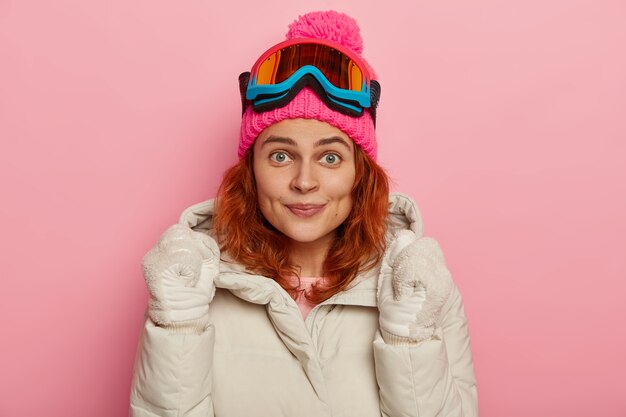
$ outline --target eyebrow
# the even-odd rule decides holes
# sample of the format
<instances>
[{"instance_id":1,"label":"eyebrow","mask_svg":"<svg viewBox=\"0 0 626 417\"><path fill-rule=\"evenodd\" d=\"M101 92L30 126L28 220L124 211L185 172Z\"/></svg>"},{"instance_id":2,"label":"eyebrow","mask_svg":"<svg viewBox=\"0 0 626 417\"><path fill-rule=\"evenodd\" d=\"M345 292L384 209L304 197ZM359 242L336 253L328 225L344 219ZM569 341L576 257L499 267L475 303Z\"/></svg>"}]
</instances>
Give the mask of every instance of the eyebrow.
<instances>
[{"instance_id":1,"label":"eyebrow","mask_svg":"<svg viewBox=\"0 0 626 417\"><path fill-rule=\"evenodd\" d=\"M286 137L270 136L266 139L262 145L262 147L270 143L280 143L295 146L297 146L297 144L293 139Z\"/></svg>"},{"instance_id":2,"label":"eyebrow","mask_svg":"<svg viewBox=\"0 0 626 417\"><path fill-rule=\"evenodd\" d=\"M352 149L348 143L345 140L338 136L332 136L334 137L324 138L319 140L314 143L314 147L326 145L333 143L339 143L343 145L349 149ZM280 143L297 147L297 142L291 138L287 137L273 136L269 136L267 140L261 145L264 146L269 143Z\"/></svg>"},{"instance_id":3,"label":"eyebrow","mask_svg":"<svg viewBox=\"0 0 626 417\"><path fill-rule=\"evenodd\" d=\"M314 145L315 147L329 144L334 143L340 143L344 145L347 148L351 150L352 148L345 140L337 136L332 137L318 140Z\"/></svg>"}]
</instances>

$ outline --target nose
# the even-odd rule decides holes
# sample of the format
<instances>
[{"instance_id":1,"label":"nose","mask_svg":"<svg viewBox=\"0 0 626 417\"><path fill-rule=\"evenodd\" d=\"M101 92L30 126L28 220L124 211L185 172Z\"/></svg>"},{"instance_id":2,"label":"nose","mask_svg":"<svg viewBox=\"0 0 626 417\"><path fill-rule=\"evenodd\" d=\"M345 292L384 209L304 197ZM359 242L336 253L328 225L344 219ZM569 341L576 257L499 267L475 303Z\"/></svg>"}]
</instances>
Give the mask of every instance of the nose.
<instances>
[{"instance_id":1,"label":"nose","mask_svg":"<svg viewBox=\"0 0 626 417\"><path fill-rule=\"evenodd\" d=\"M310 192L315 190L319 187L319 183L316 176L314 168L310 163L304 161L296 167L296 171L291 184L292 189L301 193L305 193Z\"/></svg>"}]
</instances>

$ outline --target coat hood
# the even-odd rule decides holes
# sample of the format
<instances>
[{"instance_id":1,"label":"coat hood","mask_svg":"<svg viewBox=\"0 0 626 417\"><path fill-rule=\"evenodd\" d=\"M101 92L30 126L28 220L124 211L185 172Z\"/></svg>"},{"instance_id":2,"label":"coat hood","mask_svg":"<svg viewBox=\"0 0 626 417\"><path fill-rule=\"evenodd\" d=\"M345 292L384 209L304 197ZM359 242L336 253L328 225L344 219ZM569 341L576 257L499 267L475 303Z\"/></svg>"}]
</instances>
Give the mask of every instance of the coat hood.
<instances>
[{"instance_id":1,"label":"coat hood","mask_svg":"<svg viewBox=\"0 0 626 417\"><path fill-rule=\"evenodd\" d=\"M240 298L259 304L268 304L278 308L286 308L290 303L292 308L297 308L287 293L273 280L247 271L245 267L229 258L227 254L222 254L220 265L220 274L215 280L215 285L219 288L227 289ZM390 193L389 200L388 229L386 238L388 243L392 241L397 233L401 230L411 230L420 238L422 234L422 222L419 210L415 203L409 196L399 193ZM361 274L355 279L348 290L338 293L322 304L331 303L349 305L376 306L376 299L378 276L378 267ZM187 207L180 216L179 223L187 226L196 231L206 233L213 237L213 218L215 210L215 199L210 199Z\"/></svg>"}]
</instances>

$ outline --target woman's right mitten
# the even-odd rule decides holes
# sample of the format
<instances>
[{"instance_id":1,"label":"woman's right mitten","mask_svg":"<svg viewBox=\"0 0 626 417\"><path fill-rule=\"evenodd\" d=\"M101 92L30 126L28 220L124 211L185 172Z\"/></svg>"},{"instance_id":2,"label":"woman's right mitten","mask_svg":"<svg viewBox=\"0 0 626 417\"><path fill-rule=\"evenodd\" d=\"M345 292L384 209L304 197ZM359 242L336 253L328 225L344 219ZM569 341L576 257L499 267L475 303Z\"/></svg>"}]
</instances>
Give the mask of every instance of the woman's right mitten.
<instances>
[{"instance_id":1,"label":"woman's right mitten","mask_svg":"<svg viewBox=\"0 0 626 417\"><path fill-rule=\"evenodd\" d=\"M151 319L158 325L179 332L202 332L208 323L208 309L215 292L214 279L219 272L220 251L216 241L205 233L195 231L181 224L175 224L166 230L157 243L143 258L142 264L144 275L150 294L148 313Z\"/></svg>"}]
</instances>

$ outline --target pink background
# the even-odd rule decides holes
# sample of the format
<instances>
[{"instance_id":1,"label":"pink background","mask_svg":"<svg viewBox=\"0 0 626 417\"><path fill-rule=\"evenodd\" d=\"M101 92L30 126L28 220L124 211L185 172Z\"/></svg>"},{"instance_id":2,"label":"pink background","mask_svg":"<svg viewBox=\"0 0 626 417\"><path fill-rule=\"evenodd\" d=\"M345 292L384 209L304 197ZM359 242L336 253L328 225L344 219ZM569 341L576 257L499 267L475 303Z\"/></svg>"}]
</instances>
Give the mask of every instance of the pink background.
<instances>
[{"instance_id":1,"label":"pink background","mask_svg":"<svg viewBox=\"0 0 626 417\"><path fill-rule=\"evenodd\" d=\"M224 169L235 161L240 106L237 79L266 47L283 39L287 24L303 12L332 8L352 14L361 24L366 57L378 72L383 87L379 119L380 162L393 175L395 189L413 195L422 210L426 234L438 239L464 299L471 332L482 417L626 416L625 378L626 370L626 262L624 237L626 232L626 3L617 0L443 1L231 1L216 6L208 1L166 1L0 0L0 175L2 194L0 213L2 270L0 286L0 416L123 416L127 414L131 375L147 294L141 272L140 259L185 207L213 196Z\"/></svg>"}]
</instances>

